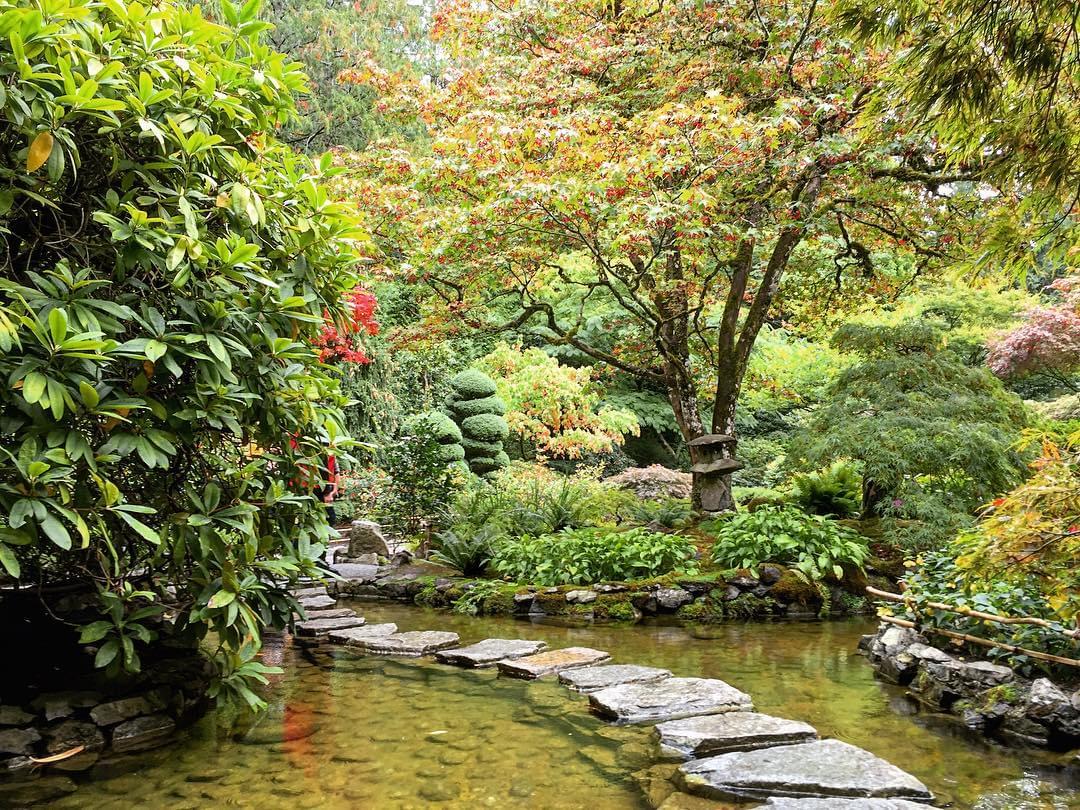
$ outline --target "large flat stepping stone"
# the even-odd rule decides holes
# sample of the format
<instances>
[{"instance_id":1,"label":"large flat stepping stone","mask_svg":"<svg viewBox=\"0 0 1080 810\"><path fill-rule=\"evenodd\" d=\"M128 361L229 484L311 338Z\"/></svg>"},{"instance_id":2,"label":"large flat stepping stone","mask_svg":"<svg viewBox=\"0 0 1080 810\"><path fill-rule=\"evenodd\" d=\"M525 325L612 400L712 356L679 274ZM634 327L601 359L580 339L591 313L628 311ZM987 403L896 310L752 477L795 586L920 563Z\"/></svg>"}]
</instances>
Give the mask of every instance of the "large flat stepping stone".
<instances>
[{"instance_id":1,"label":"large flat stepping stone","mask_svg":"<svg viewBox=\"0 0 1080 810\"><path fill-rule=\"evenodd\" d=\"M419 657L458 645L461 639L457 633L442 631L412 631L374 637L360 645L372 654Z\"/></svg>"},{"instance_id":2,"label":"large flat stepping stone","mask_svg":"<svg viewBox=\"0 0 1080 810\"><path fill-rule=\"evenodd\" d=\"M547 645L541 641L502 639L485 639L471 646L441 651L436 654L436 660L448 664L469 667L483 667L495 665L498 661L516 659L535 654L546 649Z\"/></svg>"},{"instance_id":3,"label":"large flat stepping stone","mask_svg":"<svg viewBox=\"0 0 1080 810\"><path fill-rule=\"evenodd\" d=\"M332 566L332 570L343 579L366 582L373 582L379 572L379 566L359 563L340 563Z\"/></svg>"},{"instance_id":4,"label":"large flat stepping stone","mask_svg":"<svg viewBox=\"0 0 1080 810\"><path fill-rule=\"evenodd\" d=\"M330 642L339 644L362 647L372 639L391 635L397 632L397 625L393 623L376 624L330 631L328 635Z\"/></svg>"},{"instance_id":5,"label":"large flat stepping stone","mask_svg":"<svg viewBox=\"0 0 1080 810\"><path fill-rule=\"evenodd\" d=\"M758 750L723 754L682 764L676 774L676 780L684 790L711 798L744 800L774 797L807 798L898 798L929 802L933 797L927 787L916 778L869 752L838 740L831 739Z\"/></svg>"},{"instance_id":6,"label":"large flat stepping stone","mask_svg":"<svg viewBox=\"0 0 1080 810\"><path fill-rule=\"evenodd\" d=\"M342 630L365 625L365 619L354 614L350 616L330 618L318 618L296 623L296 633L300 636L315 636L324 635L333 630Z\"/></svg>"},{"instance_id":7,"label":"large flat stepping stone","mask_svg":"<svg viewBox=\"0 0 1080 810\"><path fill-rule=\"evenodd\" d=\"M320 586L299 588L292 591L293 596L298 599L321 596L327 596L327 590L325 585L318 585Z\"/></svg>"},{"instance_id":8,"label":"large flat stepping stone","mask_svg":"<svg viewBox=\"0 0 1080 810\"><path fill-rule=\"evenodd\" d=\"M926 810L927 805L903 799L841 799L837 798L815 799L772 798L762 807L774 810Z\"/></svg>"},{"instance_id":9,"label":"large flat stepping stone","mask_svg":"<svg viewBox=\"0 0 1080 810\"><path fill-rule=\"evenodd\" d=\"M665 669L635 665L610 664L568 670L559 674L559 682L578 692L589 693L612 686L629 683L654 683L672 677L671 671Z\"/></svg>"},{"instance_id":10,"label":"large flat stepping stone","mask_svg":"<svg viewBox=\"0 0 1080 810\"><path fill-rule=\"evenodd\" d=\"M698 716L664 722L656 726L655 732L659 739L662 754L686 758L699 758L717 754L807 742L818 739L816 730L808 724L752 712L729 712L721 714Z\"/></svg>"},{"instance_id":11,"label":"large flat stepping stone","mask_svg":"<svg viewBox=\"0 0 1080 810\"><path fill-rule=\"evenodd\" d=\"M548 651L511 661L501 661L497 664L499 671L508 676L527 679L535 679L569 669L588 666L604 662L610 659L609 653L589 648L579 647L570 647L561 649Z\"/></svg>"},{"instance_id":12,"label":"large flat stepping stone","mask_svg":"<svg viewBox=\"0 0 1080 810\"><path fill-rule=\"evenodd\" d=\"M302 598L298 599L298 604L306 610L315 609L330 608L336 606L336 600L328 596L324 595L322 596L315 596Z\"/></svg>"},{"instance_id":13,"label":"large flat stepping stone","mask_svg":"<svg viewBox=\"0 0 1080 810\"><path fill-rule=\"evenodd\" d=\"M305 609L306 620L329 619L357 616L356 612L352 609L346 608L307 609Z\"/></svg>"},{"instance_id":14,"label":"large flat stepping stone","mask_svg":"<svg viewBox=\"0 0 1080 810\"><path fill-rule=\"evenodd\" d=\"M628 683L602 689L589 695L591 709L602 716L623 723L653 722L694 716L736 711L752 711L752 697L717 679L691 678L669 678L655 683Z\"/></svg>"}]
</instances>

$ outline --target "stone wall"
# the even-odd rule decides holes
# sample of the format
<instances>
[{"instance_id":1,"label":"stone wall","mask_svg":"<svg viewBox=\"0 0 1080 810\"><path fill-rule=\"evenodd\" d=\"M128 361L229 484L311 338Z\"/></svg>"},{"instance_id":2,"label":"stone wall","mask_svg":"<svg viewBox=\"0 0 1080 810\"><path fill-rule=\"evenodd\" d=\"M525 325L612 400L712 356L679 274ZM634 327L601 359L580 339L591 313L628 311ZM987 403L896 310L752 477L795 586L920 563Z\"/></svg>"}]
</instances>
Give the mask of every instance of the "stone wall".
<instances>
[{"instance_id":1,"label":"stone wall","mask_svg":"<svg viewBox=\"0 0 1080 810\"><path fill-rule=\"evenodd\" d=\"M909 694L929 711L952 714L974 731L1015 742L1065 750L1080 747L1080 689L1068 689L1045 678L1025 679L1009 667L983 660L971 660L929 645L927 638L913 630L882 622L877 634L863 637L860 646L881 679L907 688Z\"/></svg>"},{"instance_id":2,"label":"stone wall","mask_svg":"<svg viewBox=\"0 0 1080 810\"><path fill-rule=\"evenodd\" d=\"M46 801L74 791L77 786L72 777L88 771L90 776L113 772L125 755L161 746L171 741L176 731L202 714L208 706L205 695L210 676L204 657L189 651L182 656L157 661L140 679L126 683L109 683L100 690L48 691L0 706L0 806L17 806Z\"/></svg>"},{"instance_id":3,"label":"stone wall","mask_svg":"<svg viewBox=\"0 0 1080 810\"><path fill-rule=\"evenodd\" d=\"M764 565L758 577L745 573L726 579L717 573L694 576L674 576L639 582L613 582L587 586L538 587L507 584L494 580L477 580L449 575L447 570L420 560L400 565L337 564L335 569L343 579L329 582L328 590L332 595L391 599L432 607L451 608L463 599L480 614L565 616L585 620L637 621L648 615L669 614L691 621L716 622L732 619L780 617L810 618L822 615L847 615L871 612L870 602L853 586L849 591L838 583L819 590L780 566Z\"/></svg>"}]
</instances>

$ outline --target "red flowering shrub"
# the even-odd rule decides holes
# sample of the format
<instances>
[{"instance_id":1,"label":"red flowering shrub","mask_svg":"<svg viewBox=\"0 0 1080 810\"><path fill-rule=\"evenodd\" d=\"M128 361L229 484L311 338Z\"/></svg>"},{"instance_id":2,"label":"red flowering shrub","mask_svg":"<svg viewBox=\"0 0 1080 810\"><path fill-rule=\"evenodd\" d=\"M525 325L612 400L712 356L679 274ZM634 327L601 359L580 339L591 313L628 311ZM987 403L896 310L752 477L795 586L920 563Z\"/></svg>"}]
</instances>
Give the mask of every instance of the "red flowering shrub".
<instances>
[{"instance_id":1,"label":"red flowering shrub","mask_svg":"<svg viewBox=\"0 0 1080 810\"><path fill-rule=\"evenodd\" d=\"M348 304L349 320L342 328L328 318L314 343L319 352L319 358L324 362L338 361L348 363L367 364L372 361L356 338L363 334L372 335L378 334L379 326L375 318L376 300L374 295L366 290L359 288L346 294L345 298Z\"/></svg>"}]
</instances>

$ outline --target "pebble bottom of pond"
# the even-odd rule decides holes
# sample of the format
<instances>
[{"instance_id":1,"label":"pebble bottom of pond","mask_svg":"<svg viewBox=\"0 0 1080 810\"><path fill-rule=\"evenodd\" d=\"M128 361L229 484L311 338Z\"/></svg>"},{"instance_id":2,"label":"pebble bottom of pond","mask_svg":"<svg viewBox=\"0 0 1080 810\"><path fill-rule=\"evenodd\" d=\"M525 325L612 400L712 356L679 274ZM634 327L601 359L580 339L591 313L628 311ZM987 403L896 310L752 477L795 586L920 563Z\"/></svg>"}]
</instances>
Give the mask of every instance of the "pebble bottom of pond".
<instances>
[{"instance_id":1,"label":"pebble bottom of pond","mask_svg":"<svg viewBox=\"0 0 1080 810\"><path fill-rule=\"evenodd\" d=\"M382 658L323 646L313 650L287 641L266 646L266 660L283 668L266 693L271 708L241 740L219 729L218 717L209 716L168 747L77 777L79 790L48 805L57 808L208 808L311 809L522 808L553 810L644 810L662 805L673 788L667 780L675 765L654 759L649 726L614 727L587 713L587 699L549 679L533 682L501 677L491 669L471 670L420 660ZM393 622L403 629L452 630L467 644L489 637L545 640L550 647L583 646L610 651L613 662L665 667L678 675L720 678L753 696L758 711L812 723L820 733L868 749L923 780L938 796L938 805L967 810L1067 810L1080 807L1080 765L1070 756L1004 748L971 736L950 721L914 712L901 690L876 681L855 647L860 635L874 629L869 620L793 623L738 623L710 626L646 623L633 626L585 625L503 618L472 618L396 604L351 602L369 623ZM666 807L721 810L751 807L689 798Z\"/></svg>"}]
</instances>

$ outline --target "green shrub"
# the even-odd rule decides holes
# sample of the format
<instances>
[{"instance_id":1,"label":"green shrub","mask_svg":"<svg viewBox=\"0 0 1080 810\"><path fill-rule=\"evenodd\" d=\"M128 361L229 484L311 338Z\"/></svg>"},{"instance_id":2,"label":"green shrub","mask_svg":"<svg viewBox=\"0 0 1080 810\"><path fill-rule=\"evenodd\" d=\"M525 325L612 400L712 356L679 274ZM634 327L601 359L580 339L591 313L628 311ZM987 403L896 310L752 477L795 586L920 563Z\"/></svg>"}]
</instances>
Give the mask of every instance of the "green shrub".
<instances>
[{"instance_id":1,"label":"green shrub","mask_svg":"<svg viewBox=\"0 0 1080 810\"><path fill-rule=\"evenodd\" d=\"M473 416L488 414L504 415L506 411L506 406L503 400L496 396L483 397L485 398L466 400L451 400L448 405L455 418L460 420Z\"/></svg>"},{"instance_id":2,"label":"green shrub","mask_svg":"<svg viewBox=\"0 0 1080 810\"><path fill-rule=\"evenodd\" d=\"M311 575L330 535L323 508L297 480L316 484L329 447L346 456L339 384L313 347L328 313L341 324L348 318L341 297L358 282L354 244L365 237L346 207L330 202L322 182L333 173L329 157L317 165L274 140L273 134L293 113L291 94L305 85L297 64L259 43L258 5L221 3L222 24L208 22L198 8L179 3L0 2L4 182L0 191L5 264L0 280L0 457L0 561L10 575L36 587L58 581L98 592L102 618L86 627L81 642L98 647L96 662L112 673L140 669L139 651L160 632L174 632L193 645L207 635L218 676L212 694L233 693L254 706L262 702L248 687L266 668L256 659L263 627L285 627L296 605L287 588L290 579Z\"/></svg>"},{"instance_id":3,"label":"green shrub","mask_svg":"<svg viewBox=\"0 0 1080 810\"><path fill-rule=\"evenodd\" d=\"M438 453L440 459L445 463L449 464L456 461L463 461L465 458L465 449L459 444L444 444L440 446Z\"/></svg>"},{"instance_id":4,"label":"green shrub","mask_svg":"<svg viewBox=\"0 0 1080 810\"><path fill-rule=\"evenodd\" d=\"M463 436L467 436L474 441L493 443L501 443L509 434L509 429L504 418L495 414L482 414L465 418L461 423Z\"/></svg>"},{"instance_id":5,"label":"green shrub","mask_svg":"<svg viewBox=\"0 0 1080 810\"><path fill-rule=\"evenodd\" d=\"M839 460L823 470L794 476L792 480L793 491L790 501L807 512L818 515L843 519L857 515L861 504L861 476L852 464Z\"/></svg>"},{"instance_id":6,"label":"green shrub","mask_svg":"<svg viewBox=\"0 0 1080 810\"><path fill-rule=\"evenodd\" d=\"M402 536L427 536L430 532L446 525L449 515L449 508L457 483L455 469L446 458L449 449L458 445L441 445L435 435L436 426L430 420L420 419L411 422L396 439L383 449L382 463L387 479L377 505L380 521Z\"/></svg>"},{"instance_id":7,"label":"green shrub","mask_svg":"<svg viewBox=\"0 0 1080 810\"><path fill-rule=\"evenodd\" d=\"M477 441L470 439L462 439L462 445L468 457L488 457L493 458L504 449L501 442L487 442Z\"/></svg>"},{"instance_id":8,"label":"green shrub","mask_svg":"<svg viewBox=\"0 0 1080 810\"><path fill-rule=\"evenodd\" d=\"M491 560L494 550L497 533L488 526L467 534L458 534L451 530L444 531L436 536L432 543L433 548L430 559L457 569L465 576L478 576L482 574Z\"/></svg>"},{"instance_id":9,"label":"green shrub","mask_svg":"<svg viewBox=\"0 0 1080 810\"><path fill-rule=\"evenodd\" d=\"M494 396L497 390L496 385L490 377L482 372L474 369L467 369L454 376L450 383L453 392L452 399L457 402L461 402L469 400L477 400Z\"/></svg>"},{"instance_id":10,"label":"green shrub","mask_svg":"<svg viewBox=\"0 0 1080 810\"><path fill-rule=\"evenodd\" d=\"M631 510L632 519L636 522L642 524L657 524L668 529L680 527L688 523L695 515L689 499L673 498L668 498L660 501L642 501L635 504Z\"/></svg>"},{"instance_id":11,"label":"green shrub","mask_svg":"<svg viewBox=\"0 0 1080 810\"><path fill-rule=\"evenodd\" d=\"M651 578L677 570L685 571L694 570L695 549L690 540L680 535L651 532L641 527L621 532L609 529L591 528L587 529L568 529L556 534L505 540L499 544L492 562L492 568L500 574L517 582L549 586L567 584L590 584L605 581L635 580Z\"/></svg>"},{"instance_id":12,"label":"green shrub","mask_svg":"<svg viewBox=\"0 0 1080 810\"><path fill-rule=\"evenodd\" d=\"M861 568L869 553L865 540L849 529L821 516L807 514L793 507L764 506L753 512L742 512L701 526L717 537L712 553L714 561L725 569L754 569L767 561L784 565L810 581L818 581L827 576L843 577L843 564Z\"/></svg>"},{"instance_id":13,"label":"green shrub","mask_svg":"<svg viewBox=\"0 0 1080 810\"><path fill-rule=\"evenodd\" d=\"M415 432L421 423L426 423L426 430L438 441L442 444L458 444L462 442L462 434L456 423L446 415L438 411L427 411L408 418L402 428L407 432Z\"/></svg>"}]
</instances>

